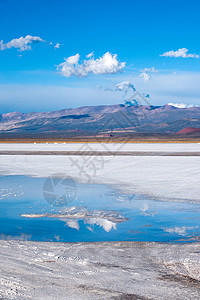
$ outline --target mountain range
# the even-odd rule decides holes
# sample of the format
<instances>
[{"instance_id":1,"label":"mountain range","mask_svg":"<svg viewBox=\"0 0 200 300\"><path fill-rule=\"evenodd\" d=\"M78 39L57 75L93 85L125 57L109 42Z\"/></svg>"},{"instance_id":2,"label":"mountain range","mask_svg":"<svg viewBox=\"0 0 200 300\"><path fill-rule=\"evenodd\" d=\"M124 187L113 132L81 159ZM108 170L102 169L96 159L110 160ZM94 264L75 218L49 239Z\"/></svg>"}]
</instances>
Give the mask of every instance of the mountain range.
<instances>
[{"instance_id":1,"label":"mountain range","mask_svg":"<svg viewBox=\"0 0 200 300\"><path fill-rule=\"evenodd\" d=\"M127 106L123 104L118 104L114 105L88 106L77 108L72 108L49 112L35 112L27 113L13 112L4 114L0 114L0 136L5 135L29 136L46 134L50 135L57 134L62 134L69 137L73 137L82 136L80 137L93 136L99 137L108 136L119 136L139 134L163 134L167 135L180 134L191 134L200 135L200 107L178 108L171 105L155 106L145 106L139 105L131 106Z\"/></svg>"}]
</instances>

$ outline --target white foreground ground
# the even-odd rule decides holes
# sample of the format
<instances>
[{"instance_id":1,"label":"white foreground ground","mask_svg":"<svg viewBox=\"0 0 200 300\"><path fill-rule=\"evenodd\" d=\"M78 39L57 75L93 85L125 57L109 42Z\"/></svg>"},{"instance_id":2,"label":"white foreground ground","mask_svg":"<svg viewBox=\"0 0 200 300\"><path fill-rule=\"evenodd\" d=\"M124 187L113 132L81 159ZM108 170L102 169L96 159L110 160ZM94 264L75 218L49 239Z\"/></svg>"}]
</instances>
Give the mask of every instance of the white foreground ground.
<instances>
[{"instance_id":1,"label":"white foreground ground","mask_svg":"<svg viewBox=\"0 0 200 300\"><path fill-rule=\"evenodd\" d=\"M191 300L200 299L200 244L172 245L153 243L121 242L87 243L79 243L75 244L65 243L46 243L15 241L0 241L0 299L43 299L60 299L58 300L67 299L132 299L136 300L153 299L167 300L172 299L193 299Z\"/></svg>"},{"instance_id":2,"label":"white foreground ground","mask_svg":"<svg viewBox=\"0 0 200 300\"><path fill-rule=\"evenodd\" d=\"M78 156L42 156L33 155L24 156L0 155L0 175L24 175L44 177L52 176L69 176L80 182L99 183L112 185L126 193L145 195L151 197L164 201L183 201L200 203L200 157L192 156L189 157L185 156L125 156L100 156L96 157ZM147 151L184 152L200 152L200 144L102 144L79 144L74 144L12 144L0 144L0 150L13 150L18 151L26 150L47 151L54 150L58 151L62 150L85 151L89 151L94 150L103 151L108 149L112 151L118 149L118 151L139 151L143 152Z\"/></svg>"}]
</instances>

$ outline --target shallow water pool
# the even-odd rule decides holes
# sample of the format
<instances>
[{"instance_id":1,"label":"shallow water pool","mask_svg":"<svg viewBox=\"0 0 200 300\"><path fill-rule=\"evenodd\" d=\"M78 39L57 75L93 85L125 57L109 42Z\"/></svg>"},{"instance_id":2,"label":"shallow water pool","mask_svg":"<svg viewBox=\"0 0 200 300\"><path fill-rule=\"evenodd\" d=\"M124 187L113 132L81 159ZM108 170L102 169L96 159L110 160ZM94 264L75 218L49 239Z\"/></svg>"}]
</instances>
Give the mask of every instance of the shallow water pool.
<instances>
[{"instance_id":1,"label":"shallow water pool","mask_svg":"<svg viewBox=\"0 0 200 300\"><path fill-rule=\"evenodd\" d=\"M38 241L84 242L95 241L154 241L165 242L198 241L200 234L200 205L195 204L171 202L164 202L147 198L141 195L131 195L123 194L114 186L87 184L76 182L71 178L61 178L57 177L39 178L12 175L12 176L0 176L0 239L14 239Z\"/></svg>"}]
</instances>

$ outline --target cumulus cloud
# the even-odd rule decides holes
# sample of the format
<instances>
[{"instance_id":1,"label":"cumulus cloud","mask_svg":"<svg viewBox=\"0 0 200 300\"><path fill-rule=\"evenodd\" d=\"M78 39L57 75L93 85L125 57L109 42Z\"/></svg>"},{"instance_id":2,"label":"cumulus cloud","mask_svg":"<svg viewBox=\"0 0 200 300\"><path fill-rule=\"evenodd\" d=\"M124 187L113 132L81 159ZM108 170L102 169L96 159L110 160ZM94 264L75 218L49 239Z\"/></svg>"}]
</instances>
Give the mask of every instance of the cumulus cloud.
<instances>
[{"instance_id":1,"label":"cumulus cloud","mask_svg":"<svg viewBox=\"0 0 200 300\"><path fill-rule=\"evenodd\" d=\"M14 39L7 43L3 43L3 40L0 41L0 50L4 50L12 48L16 48L20 51L32 50L31 45L31 44L40 43L45 41L39 37L35 36L28 35L25 37L21 37L17 39Z\"/></svg>"},{"instance_id":2,"label":"cumulus cloud","mask_svg":"<svg viewBox=\"0 0 200 300\"><path fill-rule=\"evenodd\" d=\"M58 48L62 45L58 43L53 47L56 49L60 49Z\"/></svg>"},{"instance_id":3,"label":"cumulus cloud","mask_svg":"<svg viewBox=\"0 0 200 300\"><path fill-rule=\"evenodd\" d=\"M87 56L86 54L86 58L90 58L94 56L94 52L89 53Z\"/></svg>"},{"instance_id":4,"label":"cumulus cloud","mask_svg":"<svg viewBox=\"0 0 200 300\"><path fill-rule=\"evenodd\" d=\"M176 57L189 58L199 58L199 55L195 54L191 54L187 52L190 51L186 48L181 48L183 49L179 49L176 51L172 51L174 50L167 52L166 52L159 56L164 57L173 57L178 58Z\"/></svg>"},{"instance_id":5,"label":"cumulus cloud","mask_svg":"<svg viewBox=\"0 0 200 300\"><path fill-rule=\"evenodd\" d=\"M151 79L150 75L146 72L144 72L140 74L139 77L143 79L145 81L147 81Z\"/></svg>"},{"instance_id":6,"label":"cumulus cloud","mask_svg":"<svg viewBox=\"0 0 200 300\"><path fill-rule=\"evenodd\" d=\"M144 105L142 104L144 101L145 105L150 105L148 101L144 98L150 98L150 95L145 93L141 93L137 91L133 84L129 81L125 81L120 83L115 85L115 86L110 88L106 88L105 91L115 91L124 92L123 98L124 97L128 95L126 94L130 91L132 92L131 95L132 96L128 98L130 99L124 99L124 104L129 106L138 105Z\"/></svg>"},{"instance_id":7,"label":"cumulus cloud","mask_svg":"<svg viewBox=\"0 0 200 300\"><path fill-rule=\"evenodd\" d=\"M156 67L150 67L152 68L145 68L140 70L140 72L145 72L154 73L158 73L158 70L154 68Z\"/></svg>"},{"instance_id":8,"label":"cumulus cloud","mask_svg":"<svg viewBox=\"0 0 200 300\"><path fill-rule=\"evenodd\" d=\"M151 78L150 74L153 73L158 73L158 70L154 68L156 67L151 67L149 68L145 68L140 70L141 74L138 76L141 78L145 81L147 81L151 79Z\"/></svg>"},{"instance_id":9,"label":"cumulus cloud","mask_svg":"<svg viewBox=\"0 0 200 300\"><path fill-rule=\"evenodd\" d=\"M182 103L169 103L167 104L178 108L185 108L188 106L186 104Z\"/></svg>"},{"instance_id":10,"label":"cumulus cloud","mask_svg":"<svg viewBox=\"0 0 200 300\"><path fill-rule=\"evenodd\" d=\"M185 108L198 107L198 105L195 105L191 104L193 105L188 105L184 103L169 103L167 104L178 108Z\"/></svg>"},{"instance_id":11,"label":"cumulus cloud","mask_svg":"<svg viewBox=\"0 0 200 300\"><path fill-rule=\"evenodd\" d=\"M64 77L68 78L72 76L77 77L86 77L90 74L96 74L94 75L103 74L110 74L117 73L121 71L122 71L125 66L126 63L124 62L121 63L118 59L116 54L112 55L109 51L101 57L97 59L94 59L93 53L90 53L82 63L80 61L80 56L79 54L66 58L65 61L57 66L57 70L61 72L61 73Z\"/></svg>"},{"instance_id":12,"label":"cumulus cloud","mask_svg":"<svg viewBox=\"0 0 200 300\"><path fill-rule=\"evenodd\" d=\"M129 81L126 81L122 82L118 84L117 84L113 87L104 89L107 91L121 91L126 92L130 89L131 89L135 92L136 90L133 84Z\"/></svg>"}]
</instances>

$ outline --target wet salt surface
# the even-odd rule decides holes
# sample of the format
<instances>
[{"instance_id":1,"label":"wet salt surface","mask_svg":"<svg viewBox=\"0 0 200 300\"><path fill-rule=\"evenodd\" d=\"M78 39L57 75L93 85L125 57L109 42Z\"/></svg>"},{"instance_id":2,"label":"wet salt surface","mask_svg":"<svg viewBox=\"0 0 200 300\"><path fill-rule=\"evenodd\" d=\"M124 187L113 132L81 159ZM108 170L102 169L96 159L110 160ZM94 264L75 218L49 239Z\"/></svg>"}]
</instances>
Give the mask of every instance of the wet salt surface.
<instances>
[{"instance_id":1,"label":"wet salt surface","mask_svg":"<svg viewBox=\"0 0 200 300\"><path fill-rule=\"evenodd\" d=\"M62 182L57 178L50 179L53 184L50 188L48 178L37 178L25 176L0 176L0 239L10 239L40 241L78 242L105 241L150 241L167 242L198 241L200 234L200 205L188 203L166 202L159 201L140 195L129 195L123 194L113 186L109 186L98 184L90 184L75 182L71 185L71 181Z\"/></svg>"}]
</instances>

